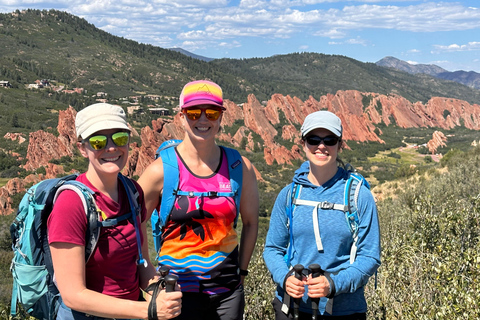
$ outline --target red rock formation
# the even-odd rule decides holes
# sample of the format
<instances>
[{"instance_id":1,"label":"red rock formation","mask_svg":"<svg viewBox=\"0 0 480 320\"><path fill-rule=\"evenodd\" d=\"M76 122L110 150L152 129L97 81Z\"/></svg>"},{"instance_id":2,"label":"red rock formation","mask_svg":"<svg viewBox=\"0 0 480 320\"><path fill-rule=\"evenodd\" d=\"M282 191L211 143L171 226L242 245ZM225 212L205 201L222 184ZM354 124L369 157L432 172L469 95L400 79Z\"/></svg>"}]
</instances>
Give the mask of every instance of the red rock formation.
<instances>
[{"instance_id":1,"label":"red rock formation","mask_svg":"<svg viewBox=\"0 0 480 320\"><path fill-rule=\"evenodd\" d=\"M59 120L57 128L59 135L57 138L52 134L41 130L29 134L29 143L27 151L27 164L23 167L27 170L32 171L42 166L47 167L50 160L55 159L59 159L63 156L67 156L72 157L74 152L76 137L74 121L75 120L76 112L71 106L67 110L59 112Z\"/></svg>"},{"instance_id":2,"label":"red rock formation","mask_svg":"<svg viewBox=\"0 0 480 320\"><path fill-rule=\"evenodd\" d=\"M5 139L9 139L13 141L18 141L19 144L21 144L26 141L26 138L25 138L23 133L13 133L7 132L4 136Z\"/></svg>"},{"instance_id":3,"label":"red rock formation","mask_svg":"<svg viewBox=\"0 0 480 320\"><path fill-rule=\"evenodd\" d=\"M254 132L260 135L264 141L273 141L273 137L278 134L277 132L265 115L264 108L252 93L248 97L248 102L243 105L243 109L245 126Z\"/></svg>"},{"instance_id":4,"label":"red rock formation","mask_svg":"<svg viewBox=\"0 0 480 320\"><path fill-rule=\"evenodd\" d=\"M431 140L427 142L427 147L431 154L436 154L437 149L442 146L446 146L447 137L440 131L435 131L432 136L432 138Z\"/></svg>"},{"instance_id":5,"label":"red rock formation","mask_svg":"<svg viewBox=\"0 0 480 320\"><path fill-rule=\"evenodd\" d=\"M447 129L462 125L473 130L480 130L480 106L455 99L437 97L430 99L425 105L420 102L412 103L404 98L394 94L384 95L373 93L366 93L350 90L322 96L318 101L310 96L304 103L299 98L276 94L263 106L253 95L249 95L247 102L240 106L225 99L225 110L222 121L222 127L232 126L237 120L243 120L244 124L233 136L224 132L218 133L218 139L239 147L246 136L247 140L246 150L251 151L258 147L263 148L266 164L289 164L294 159L303 159L303 152L299 144L300 132L296 129L308 114L320 110L328 110L338 115L342 120L344 132L342 137L347 141L372 141L383 142L378 124L395 125L405 128L414 127L435 127ZM76 138L74 127L75 110L71 107L59 113L58 137L44 131L30 132L26 169L33 170L45 165L47 172L46 177L52 177L62 173L62 168L49 163L49 160L73 155ZM184 131L178 113L171 120L164 118L153 121L151 127L142 128L140 135L142 143L140 148L135 142L131 144L130 156L124 172L130 176L140 176L148 165L154 160L156 148L166 139L183 139ZM11 196L22 189L18 181L0 189L0 212L4 213L10 210ZM436 132L429 143L429 151L435 153L438 147L445 144L446 139L441 132ZM290 151L279 143L279 139L296 142ZM253 141L254 134L261 136L261 141ZM284 124L280 133L276 129L279 123ZM132 135L137 136L138 132L132 127ZM277 134L282 136L274 139ZM260 172L256 176L261 178Z\"/></svg>"},{"instance_id":6,"label":"red rock formation","mask_svg":"<svg viewBox=\"0 0 480 320\"><path fill-rule=\"evenodd\" d=\"M301 133L292 125L286 125L282 127L282 136L283 140L287 140L291 141L297 139L301 136Z\"/></svg>"}]
</instances>

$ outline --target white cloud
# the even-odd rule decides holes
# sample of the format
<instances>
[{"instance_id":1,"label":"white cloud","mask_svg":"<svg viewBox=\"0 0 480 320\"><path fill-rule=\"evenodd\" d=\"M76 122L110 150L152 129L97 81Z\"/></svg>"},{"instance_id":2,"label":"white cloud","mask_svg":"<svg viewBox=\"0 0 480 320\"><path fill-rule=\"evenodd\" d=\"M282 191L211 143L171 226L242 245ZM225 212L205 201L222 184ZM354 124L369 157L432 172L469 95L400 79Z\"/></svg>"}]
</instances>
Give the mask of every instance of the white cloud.
<instances>
[{"instance_id":1,"label":"white cloud","mask_svg":"<svg viewBox=\"0 0 480 320\"><path fill-rule=\"evenodd\" d=\"M351 38L353 39L348 39L344 41L339 42L333 41L327 43L330 45L343 45L347 44L367 46L367 41L364 40L360 38L354 38L356 39Z\"/></svg>"},{"instance_id":2,"label":"white cloud","mask_svg":"<svg viewBox=\"0 0 480 320\"><path fill-rule=\"evenodd\" d=\"M450 52L471 51L475 51L480 50L480 42L469 42L468 44L458 45L459 44L443 45L434 45L434 49L435 48L431 53Z\"/></svg>"}]
</instances>

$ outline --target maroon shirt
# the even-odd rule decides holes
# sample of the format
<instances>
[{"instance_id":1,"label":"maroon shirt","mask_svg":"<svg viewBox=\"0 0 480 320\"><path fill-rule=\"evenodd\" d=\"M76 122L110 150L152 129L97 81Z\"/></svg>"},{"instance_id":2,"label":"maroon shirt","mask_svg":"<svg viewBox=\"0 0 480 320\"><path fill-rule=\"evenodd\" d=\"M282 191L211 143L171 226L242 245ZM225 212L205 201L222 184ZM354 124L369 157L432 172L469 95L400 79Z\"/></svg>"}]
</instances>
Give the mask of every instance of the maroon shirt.
<instances>
[{"instance_id":1,"label":"maroon shirt","mask_svg":"<svg viewBox=\"0 0 480 320\"><path fill-rule=\"evenodd\" d=\"M134 225L131 220L124 220L115 226L101 229L99 240L95 251L86 266L86 284L87 288L107 295L130 300L138 300L139 294L139 276L137 270L138 249ZM79 196L73 191L65 190L59 196L49 217L47 224L48 229L49 243L62 242L85 246L87 222L85 213ZM94 197L98 208L106 214L108 219L128 213L130 209L126 192L120 180L118 181L119 189L119 199L118 203L101 193L87 180L86 175L82 174L77 179L95 192ZM146 215L143 193L139 185L135 184L140 193L139 204L142 208L140 220L145 221ZM141 236L142 244L145 237Z\"/></svg>"}]
</instances>

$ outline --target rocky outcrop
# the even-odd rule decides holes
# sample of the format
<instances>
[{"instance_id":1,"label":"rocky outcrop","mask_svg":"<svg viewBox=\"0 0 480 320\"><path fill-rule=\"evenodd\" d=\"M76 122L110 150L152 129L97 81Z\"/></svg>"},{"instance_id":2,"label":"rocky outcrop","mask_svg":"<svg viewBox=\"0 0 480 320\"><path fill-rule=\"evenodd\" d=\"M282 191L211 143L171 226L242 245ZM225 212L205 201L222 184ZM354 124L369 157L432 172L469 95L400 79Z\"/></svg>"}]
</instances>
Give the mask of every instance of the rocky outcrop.
<instances>
[{"instance_id":1,"label":"rocky outcrop","mask_svg":"<svg viewBox=\"0 0 480 320\"><path fill-rule=\"evenodd\" d=\"M446 146L447 138L441 131L435 131L432 136L432 139L427 142L427 147L429 151L432 155L437 153L437 149L442 146Z\"/></svg>"},{"instance_id":2,"label":"rocky outcrop","mask_svg":"<svg viewBox=\"0 0 480 320\"><path fill-rule=\"evenodd\" d=\"M225 99L225 110L222 120L222 127L237 126L240 120L243 125L232 135L221 131L218 135L218 140L249 151L263 150L265 162L270 165L275 163L282 164L290 164L293 159L303 159L303 152L299 143L300 135L299 128L308 114L320 110L328 110L336 114L341 118L344 130L343 139L347 141L374 141L383 143L379 124L399 126L403 128L416 127L433 127L449 129L462 125L471 130L480 130L480 106L456 99L438 97L430 99L426 104L420 102L412 103L400 96L394 94L384 95L373 93L366 93L350 90L324 95L317 100L311 96L305 101L293 97L276 94L264 104L260 103L254 95L249 95L246 103L239 105ZM63 173L63 168L48 162L51 160L74 155L76 137L74 129L75 110L71 107L59 113L58 137L48 132L40 131L30 133L25 169L33 171L44 165L46 172L45 176L39 175L34 177L41 178L49 178ZM164 118L152 121L151 125L141 129L140 134L132 127L132 136L140 136L141 146L136 143L131 143L130 155L124 173L130 176L140 176L148 165L154 160L156 148L164 141L170 139L183 139L184 130L178 113L170 119ZM10 212L11 195L24 191L20 181L12 179L10 183L0 189L0 213ZM446 144L446 137L439 131L434 133L432 139L427 146L431 152L435 153L438 147ZM289 142L286 146L294 143L290 150L283 145L282 141ZM261 180L261 173L257 172L257 178ZM11 135L5 138L18 139ZM258 135L260 140L253 140Z\"/></svg>"},{"instance_id":3,"label":"rocky outcrop","mask_svg":"<svg viewBox=\"0 0 480 320\"><path fill-rule=\"evenodd\" d=\"M18 141L19 144L21 144L26 141L24 134L20 133L13 133L7 132L4 136L5 139L8 139L14 141Z\"/></svg>"},{"instance_id":4,"label":"rocky outcrop","mask_svg":"<svg viewBox=\"0 0 480 320\"><path fill-rule=\"evenodd\" d=\"M27 162L24 167L26 170L33 171L42 166L47 167L51 159L59 159L63 156L67 156L72 157L74 152L76 137L74 121L75 121L76 111L70 106L67 110L59 112L59 120L57 129L59 136L57 137L50 133L40 130L29 134L29 142L27 152ZM55 176L47 176L48 179Z\"/></svg>"}]
</instances>

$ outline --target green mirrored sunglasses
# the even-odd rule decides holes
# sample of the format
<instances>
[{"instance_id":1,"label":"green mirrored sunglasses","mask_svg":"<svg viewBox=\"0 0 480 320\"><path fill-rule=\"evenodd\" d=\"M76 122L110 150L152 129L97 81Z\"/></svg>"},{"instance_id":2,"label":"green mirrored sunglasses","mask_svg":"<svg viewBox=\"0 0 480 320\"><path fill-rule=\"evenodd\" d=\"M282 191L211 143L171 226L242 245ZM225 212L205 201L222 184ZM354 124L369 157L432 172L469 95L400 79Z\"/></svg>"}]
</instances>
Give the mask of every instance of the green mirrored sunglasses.
<instances>
[{"instance_id":1,"label":"green mirrored sunglasses","mask_svg":"<svg viewBox=\"0 0 480 320\"><path fill-rule=\"evenodd\" d=\"M85 142L88 141L88 142L92 148L93 149L98 151L103 149L107 146L108 140L109 137L117 147L123 147L129 143L129 132L120 131L122 132L117 132L110 135L94 135L88 138L89 139L85 139L81 142Z\"/></svg>"}]
</instances>

